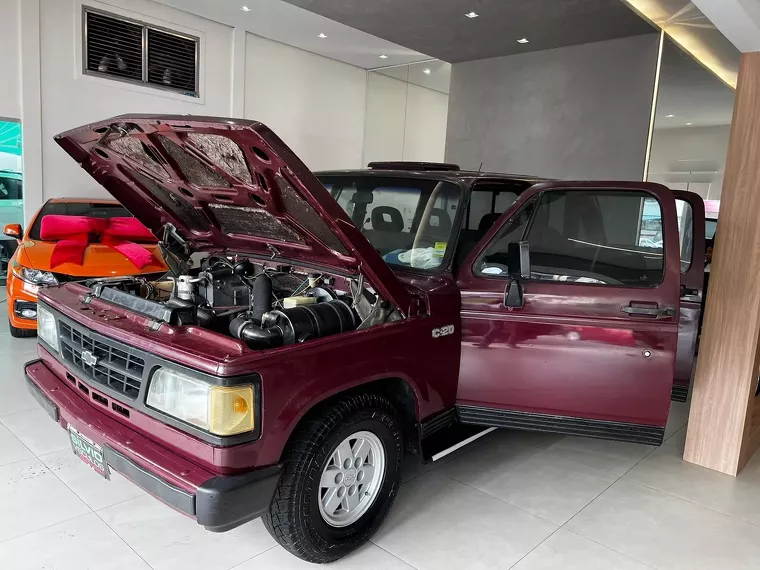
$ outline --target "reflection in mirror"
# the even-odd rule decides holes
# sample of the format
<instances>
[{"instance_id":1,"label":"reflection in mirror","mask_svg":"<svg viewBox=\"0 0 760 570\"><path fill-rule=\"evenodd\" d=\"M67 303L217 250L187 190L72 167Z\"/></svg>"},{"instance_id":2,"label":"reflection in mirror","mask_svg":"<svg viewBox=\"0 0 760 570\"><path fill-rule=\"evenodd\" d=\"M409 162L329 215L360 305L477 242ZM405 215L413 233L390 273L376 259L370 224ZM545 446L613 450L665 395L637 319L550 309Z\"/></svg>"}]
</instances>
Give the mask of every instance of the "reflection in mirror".
<instances>
[{"instance_id":1,"label":"reflection in mirror","mask_svg":"<svg viewBox=\"0 0 760 570\"><path fill-rule=\"evenodd\" d=\"M4 225L6 230L10 227L17 226L20 234L20 225L23 221L23 186L22 163L22 140L21 125L18 121L7 119L0 119L0 225ZM5 232L0 238L0 285L4 285L6 280L8 263L17 246L16 237Z\"/></svg>"},{"instance_id":2,"label":"reflection in mirror","mask_svg":"<svg viewBox=\"0 0 760 570\"><path fill-rule=\"evenodd\" d=\"M371 70L368 76L364 164L375 161L415 161L444 162L444 156L451 64L436 60L407 65L393 66Z\"/></svg>"},{"instance_id":3,"label":"reflection in mirror","mask_svg":"<svg viewBox=\"0 0 760 570\"><path fill-rule=\"evenodd\" d=\"M647 180L664 184L673 190L687 190L697 193L705 200L706 218L717 220L730 132L735 94L732 88L666 37L663 49L659 89ZM685 227L682 217L685 213L682 204L678 211L681 229Z\"/></svg>"}]
</instances>

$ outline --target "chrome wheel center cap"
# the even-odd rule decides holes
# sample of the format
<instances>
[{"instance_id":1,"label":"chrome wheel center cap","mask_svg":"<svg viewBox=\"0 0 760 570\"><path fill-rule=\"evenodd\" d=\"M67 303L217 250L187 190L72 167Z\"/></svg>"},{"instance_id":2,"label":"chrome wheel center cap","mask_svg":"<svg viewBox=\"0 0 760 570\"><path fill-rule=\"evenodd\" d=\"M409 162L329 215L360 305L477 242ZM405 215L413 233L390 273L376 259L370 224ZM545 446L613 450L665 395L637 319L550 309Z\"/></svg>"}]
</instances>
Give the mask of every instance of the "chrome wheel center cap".
<instances>
[{"instance_id":1,"label":"chrome wheel center cap","mask_svg":"<svg viewBox=\"0 0 760 570\"><path fill-rule=\"evenodd\" d=\"M345 472L344 480L344 484L347 486L353 485L356 480L357 474L357 473L356 469L349 469L349 470Z\"/></svg>"}]
</instances>

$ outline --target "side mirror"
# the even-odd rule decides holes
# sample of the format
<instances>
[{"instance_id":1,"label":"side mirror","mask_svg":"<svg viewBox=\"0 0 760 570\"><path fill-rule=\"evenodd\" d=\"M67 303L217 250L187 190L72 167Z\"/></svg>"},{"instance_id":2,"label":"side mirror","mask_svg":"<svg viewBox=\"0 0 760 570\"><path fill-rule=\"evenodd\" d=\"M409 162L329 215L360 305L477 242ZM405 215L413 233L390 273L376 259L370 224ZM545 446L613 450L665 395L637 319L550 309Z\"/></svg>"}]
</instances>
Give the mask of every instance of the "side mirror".
<instances>
[{"instance_id":1,"label":"side mirror","mask_svg":"<svg viewBox=\"0 0 760 570\"><path fill-rule=\"evenodd\" d=\"M3 235L20 240L22 239L23 233L21 225L17 224L9 224L4 226Z\"/></svg>"},{"instance_id":2,"label":"side mirror","mask_svg":"<svg viewBox=\"0 0 760 570\"><path fill-rule=\"evenodd\" d=\"M504 305L507 307L519 308L524 306L522 279L529 279L531 275L529 245L527 241L520 241L522 242L509 244L507 253L508 273L510 281L505 292Z\"/></svg>"}]
</instances>

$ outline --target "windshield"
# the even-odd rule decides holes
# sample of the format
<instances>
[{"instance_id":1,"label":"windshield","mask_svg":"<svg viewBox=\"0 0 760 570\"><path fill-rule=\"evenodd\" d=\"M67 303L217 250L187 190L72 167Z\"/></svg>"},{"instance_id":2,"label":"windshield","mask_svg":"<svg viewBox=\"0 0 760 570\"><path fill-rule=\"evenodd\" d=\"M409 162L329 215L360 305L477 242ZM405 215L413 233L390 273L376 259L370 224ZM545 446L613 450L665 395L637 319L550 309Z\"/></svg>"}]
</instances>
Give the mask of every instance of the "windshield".
<instances>
[{"instance_id":1,"label":"windshield","mask_svg":"<svg viewBox=\"0 0 760 570\"><path fill-rule=\"evenodd\" d=\"M436 270L441 266L448 250L453 247L451 236L461 200L461 192L458 186L452 183L433 180L357 175L319 176L320 180L386 262L392 265L428 270Z\"/></svg>"},{"instance_id":2,"label":"windshield","mask_svg":"<svg viewBox=\"0 0 760 570\"><path fill-rule=\"evenodd\" d=\"M708 241L713 239L717 228L717 219L706 219L705 237Z\"/></svg>"},{"instance_id":3,"label":"windshield","mask_svg":"<svg viewBox=\"0 0 760 570\"><path fill-rule=\"evenodd\" d=\"M91 202L47 202L42 208L33 225L30 231L29 240L40 240L40 231L43 218L49 215L78 216L83 216L108 219L116 217L133 217L131 213L123 206L119 204L115 204ZM158 240L130 240L142 243L153 243Z\"/></svg>"}]
</instances>

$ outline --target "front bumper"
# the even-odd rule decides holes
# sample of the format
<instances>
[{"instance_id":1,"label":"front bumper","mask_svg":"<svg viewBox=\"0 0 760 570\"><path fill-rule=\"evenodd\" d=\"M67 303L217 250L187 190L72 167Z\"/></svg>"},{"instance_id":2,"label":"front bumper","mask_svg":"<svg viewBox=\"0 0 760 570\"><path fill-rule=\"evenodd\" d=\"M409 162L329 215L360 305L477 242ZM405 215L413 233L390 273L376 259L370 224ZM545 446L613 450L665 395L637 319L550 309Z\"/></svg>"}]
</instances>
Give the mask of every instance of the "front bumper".
<instances>
[{"instance_id":1,"label":"front bumper","mask_svg":"<svg viewBox=\"0 0 760 570\"><path fill-rule=\"evenodd\" d=\"M17 303L32 303L36 306L37 300L37 296L36 292L32 291L30 286L25 284L12 273L9 268L7 279L6 291L7 295L8 315L11 325L17 328L24 329L37 329L37 320L24 318L16 312L15 308Z\"/></svg>"},{"instance_id":2,"label":"front bumper","mask_svg":"<svg viewBox=\"0 0 760 570\"><path fill-rule=\"evenodd\" d=\"M268 510L282 469L281 465L268 466L239 475L227 476L215 474L198 466L170 450L162 447L107 415L95 409L63 382L39 359L26 364L25 371L28 389L51 418L65 428L70 425L102 447L105 461L111 469L125 476L147 492L173 508L193 518L208 530L215 532L224 532L259 517Z\"/></svg>"}]
</instances>

